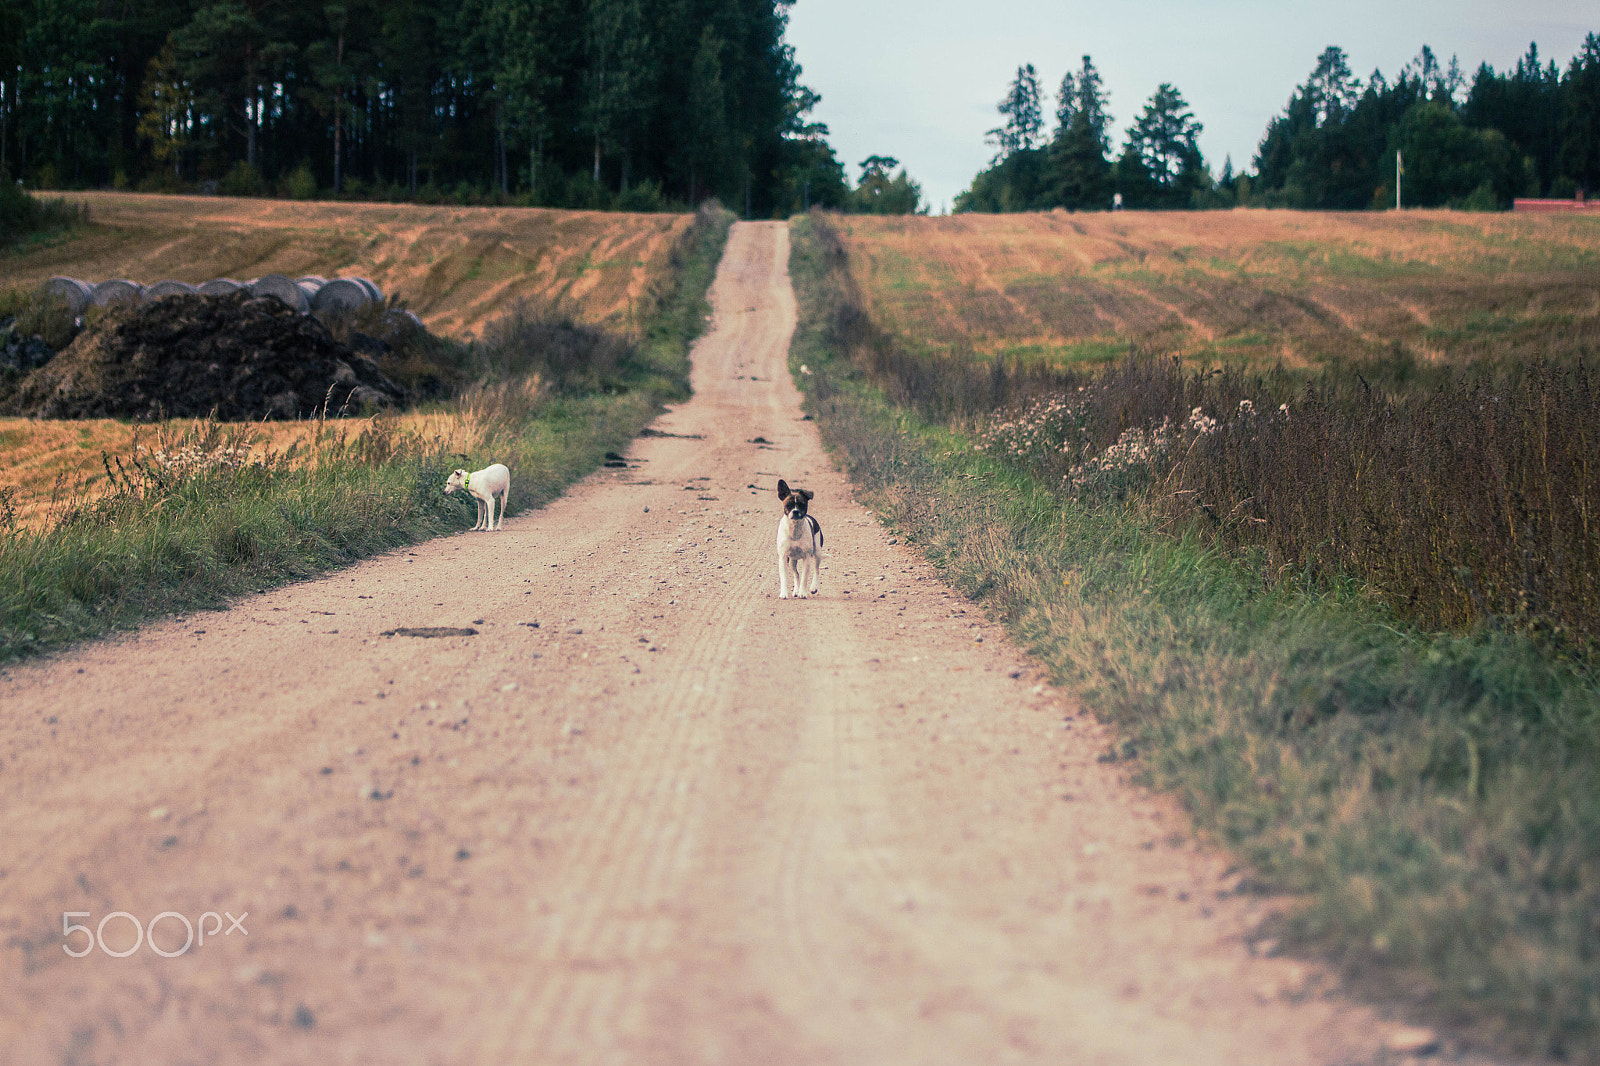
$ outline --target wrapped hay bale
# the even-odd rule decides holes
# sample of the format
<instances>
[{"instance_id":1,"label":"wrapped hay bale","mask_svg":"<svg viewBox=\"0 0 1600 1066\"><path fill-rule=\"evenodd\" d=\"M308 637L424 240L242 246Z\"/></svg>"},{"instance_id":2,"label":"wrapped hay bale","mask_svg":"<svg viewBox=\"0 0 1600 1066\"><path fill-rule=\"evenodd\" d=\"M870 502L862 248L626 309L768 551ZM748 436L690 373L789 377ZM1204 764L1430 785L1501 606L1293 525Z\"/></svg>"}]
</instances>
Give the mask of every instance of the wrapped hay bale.
<instances>
[{"instance_id":1,"label":"wrapped hay bale","mask_svg":"<svg viewBox=\"0 0 1600 1066\"><path fill-rule=\"evenodd\" d=\"M90 298L90 305L100 307L104 307L121 302L132 302L136 303L142 299L144 287L138 283L127 279L109 279L94 286Z\"/></svg>"},{"instance_id":2,"label":"wrapped hay bale","mask_svg":"<svg viewBox=\"0 0 1600 1066\"><path fill-rule=\"evenodd\" d=\"M145 288L143 295L144 300L150 301L173 295L192 295L196 293L196 286L186 282L175 280L161 280Z\"/></svg>"},{"instance_id":3,"label":"wrapped hay bale","mask_svg":"<svg viewBox=\"0 0 1600 1066\"><path fill-rule=\"evenodd\" d=\"M305 292L295 280L281 274L267 274L253 281L249 287L251 294L257 297L270 297L278 299L298 314L310 314L310 302Z\"/></svg>"},{"instance_id":4,"label":"wrapped hay bale","mask_svg":"<svg viewBox=\"0 0 1600 1066\"><path fill-rule=\"evenodd\" d=\"M335 278L320 287L312 301L311 308L315 313L355 313L362 310L375 299L371 289L355 278Z\"/></svg>"},{"instance_id":5,"label":"wrapped hay bale","mask_svg":"<svg viewBox=\"0 0 1600 1066\"><path fill-rule=\"evenodd\" d=\"M42 285L38 291L40 297L47 299L64 301L72 316L77 317L89 306L94 287L79 279L61 276L51 278Z\"/></svg>"}]
</instances>

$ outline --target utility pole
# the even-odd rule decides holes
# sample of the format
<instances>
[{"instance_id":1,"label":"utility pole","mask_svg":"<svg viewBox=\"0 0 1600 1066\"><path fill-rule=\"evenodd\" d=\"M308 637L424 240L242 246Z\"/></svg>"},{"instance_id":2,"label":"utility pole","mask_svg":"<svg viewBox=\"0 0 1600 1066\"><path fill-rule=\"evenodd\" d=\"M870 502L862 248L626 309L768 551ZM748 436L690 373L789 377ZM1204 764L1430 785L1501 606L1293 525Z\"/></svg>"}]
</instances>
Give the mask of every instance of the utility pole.
<instances>
[{"instance_id":1,"label":"utility pole","mask_svg":"<svg viewBox=\"0 0 1600 1066\"><path fill-rule=\"evenodd\" d=\"M1397 149L1396 160L1396 201L1395 208L1397 211L1401 210L1401 184L1404 171L1401 152Z\"/></svg>"}]
</instances>

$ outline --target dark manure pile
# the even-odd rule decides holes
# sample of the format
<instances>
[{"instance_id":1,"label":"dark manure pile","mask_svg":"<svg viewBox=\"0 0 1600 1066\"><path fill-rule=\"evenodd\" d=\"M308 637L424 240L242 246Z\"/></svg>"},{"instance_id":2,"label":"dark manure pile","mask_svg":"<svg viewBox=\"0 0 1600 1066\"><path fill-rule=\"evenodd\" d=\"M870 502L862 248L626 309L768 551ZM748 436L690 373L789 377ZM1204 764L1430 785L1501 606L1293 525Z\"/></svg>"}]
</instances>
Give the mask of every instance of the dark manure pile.
<instances>
[{"instance_id":1,"label":"dark manure pile","mask_svg":"<svg viewBox=\"0 0 1600 1066\"><path fill-rule=\"evenodd\" d=\"M20 379L8 397L0 397L0 414L62 419L115 417L147 420L214 416L223 421L302 418L324 413L330 416L404 404L408 392L388 378L371 358L340 342L316 319L298 314L277 299L240 293L224 296L176 295L136 306L120 306L90 325L57 356Z\"/></svg>"}]
</instances>

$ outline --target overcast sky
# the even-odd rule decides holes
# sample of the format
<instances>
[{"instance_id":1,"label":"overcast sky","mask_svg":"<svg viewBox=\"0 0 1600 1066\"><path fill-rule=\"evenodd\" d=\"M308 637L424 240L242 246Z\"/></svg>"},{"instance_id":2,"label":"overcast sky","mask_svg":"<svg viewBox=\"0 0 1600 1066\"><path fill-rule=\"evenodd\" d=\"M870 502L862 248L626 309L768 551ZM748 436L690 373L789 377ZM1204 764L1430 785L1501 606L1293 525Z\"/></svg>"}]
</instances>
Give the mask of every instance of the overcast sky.
<instances>
[{"instance_id":1,"label":"overcast sky","mask_svg":"<svg viewBox=\"0 0 1600 1066\"><path fill-rule=\"evenodd\" d=\"M983 134L1001 123L996 108L1020 64L1033 62L1046 93L1047 131L1053 128L1055 93L1063 74L1088 53L1103 76L1120 151L1124 132L1162 81L1180 89L1204 128L1200 146L1215 173L1230 154L1236 170L1248 167L1270 118L1281 111L1327 45L1340 45L1363 82L1375 67L1391 79L1428 43L1445 64L1454 53L1469 76L1484 60L1500 71L1514 66L1531 41L1564 69L1588 32L1600 32L1600 8L1591 0L1356 0L1314 4L1288 0L1128 0L1099 3L1074 0L796 0L788 31L807 85L823 95L814 117L830 126L830 139L853 182L859 174L856 164L871 154L892 155L908 168L936 212L946 207L993 155Z\"/></svg>"}]
</instances>

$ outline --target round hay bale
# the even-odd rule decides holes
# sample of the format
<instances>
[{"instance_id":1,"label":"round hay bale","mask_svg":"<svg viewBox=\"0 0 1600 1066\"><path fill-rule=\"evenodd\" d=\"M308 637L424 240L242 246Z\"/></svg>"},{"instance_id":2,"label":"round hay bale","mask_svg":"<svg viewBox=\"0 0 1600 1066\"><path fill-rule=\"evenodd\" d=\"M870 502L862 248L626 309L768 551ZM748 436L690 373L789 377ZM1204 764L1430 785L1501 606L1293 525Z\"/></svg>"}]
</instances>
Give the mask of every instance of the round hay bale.
<instances>
[{"instance_id":1,"label":"round hay bale","mask_svg":"<svg viewBox=\"0 0 1600 1066\"><path fill-rule=\"evenodd\" d=\"M197 290L199 294L210 296L227 296L241 291L245 286L236 280L225 278L214 278L199 285Z\"/></svg>"},{"instance_id":2,"label":"round hay bale","mask_svg":"<svg viewBox=\"0 0 1600 1066\"><path fill-rule=\"evenodd\" d=\"M314 282L310 280L301 278L296 280L296 284L306 296L308 309L309 311L310 301L325 282Z\"/></svg>"},{"instance_id":3,"label":"round hay bale","mask_svg":"<svg viewBox=\"0 0 1600 1066\"><path fill-rule=\"evenodd\" d=\"M309 275L296 278L296 282L303 285L309 283L319 288L328 281L325 277L317 275Z\"/></svg>"},{"instance_id":4,"label":"round hay bale","mask_svg":"<svg viewBox=\"0 0 1600 1066\"><path fill-rule=\"evenodd\" d=\"M114 303L127 301L138 302L142 298L144 287L138 283L125 279L109 279L94 286L89 302L94 306L105 307Z\"/></svg>"},{"instance_id":5,"label":"round hay bale","mask_svg":"<svg viewBox=\"0 0 1600 1066\"><path fill-rule=\"evenodd\" d=\"M274 297L299 314L308 314L310 309L309 299L304 291L293 279L281 274L269 274L256 279L249 287L253 297Z\"/></svg>"},{"instance_id":6,"label":"round hay bale","mask_svg":"<svg viewBox=\"0 0 1600 1066\"><path fill-rule=\"evenodd\" d=\"M355 280L366 288L375 302L383 303L385 297L381 288L369 278L365 277L356 277Z\"/></svg>"},{"instance_id":7,"label":"round hay bale","mask_svg":"<svg viewBox=\"0 0 1600 1066\"><path fill-rule=\"evenodd\" d=\"M425 328L420 318L408 309L395 308L386 310L381 316L378 329L380 337L390 344L395 346L403 344L424 332Z\"/></svg>"},{"instance_id":8,"label":"round hay bale","mask_svg":"<svg viewBox=\"0 0 1600 1066\"><path fill-rule=\"evenodd\" d=\"M193 294L197 291L195 286L186 282L175 280L162 280L145 288L143 297L146 302L168 296Z\"/></svg>"},{"instance_id":9,"label":"round hay bale","mask_svg":"<svg viewBox=\"0 0 1600 1066\"><path fill-rule=\"evenodd\" d=\"M81 280L63 276L51 277L37 292L41 297L64 301L74 317L81 315L90 302L94 287Z\"/></svg>"},{"instance_id":10,"label":"round hay bale","mask_svg":"<svg viewBox=\"0 0 1600 1066\"><path fill-rule=\"evenodd\" d=\"M337 278L329 281L319 289L312 301L312 309L316 312L356 312L362 309L373 300L370 291L357 280L352 278Z\"/></svg>"}]
</instances>

